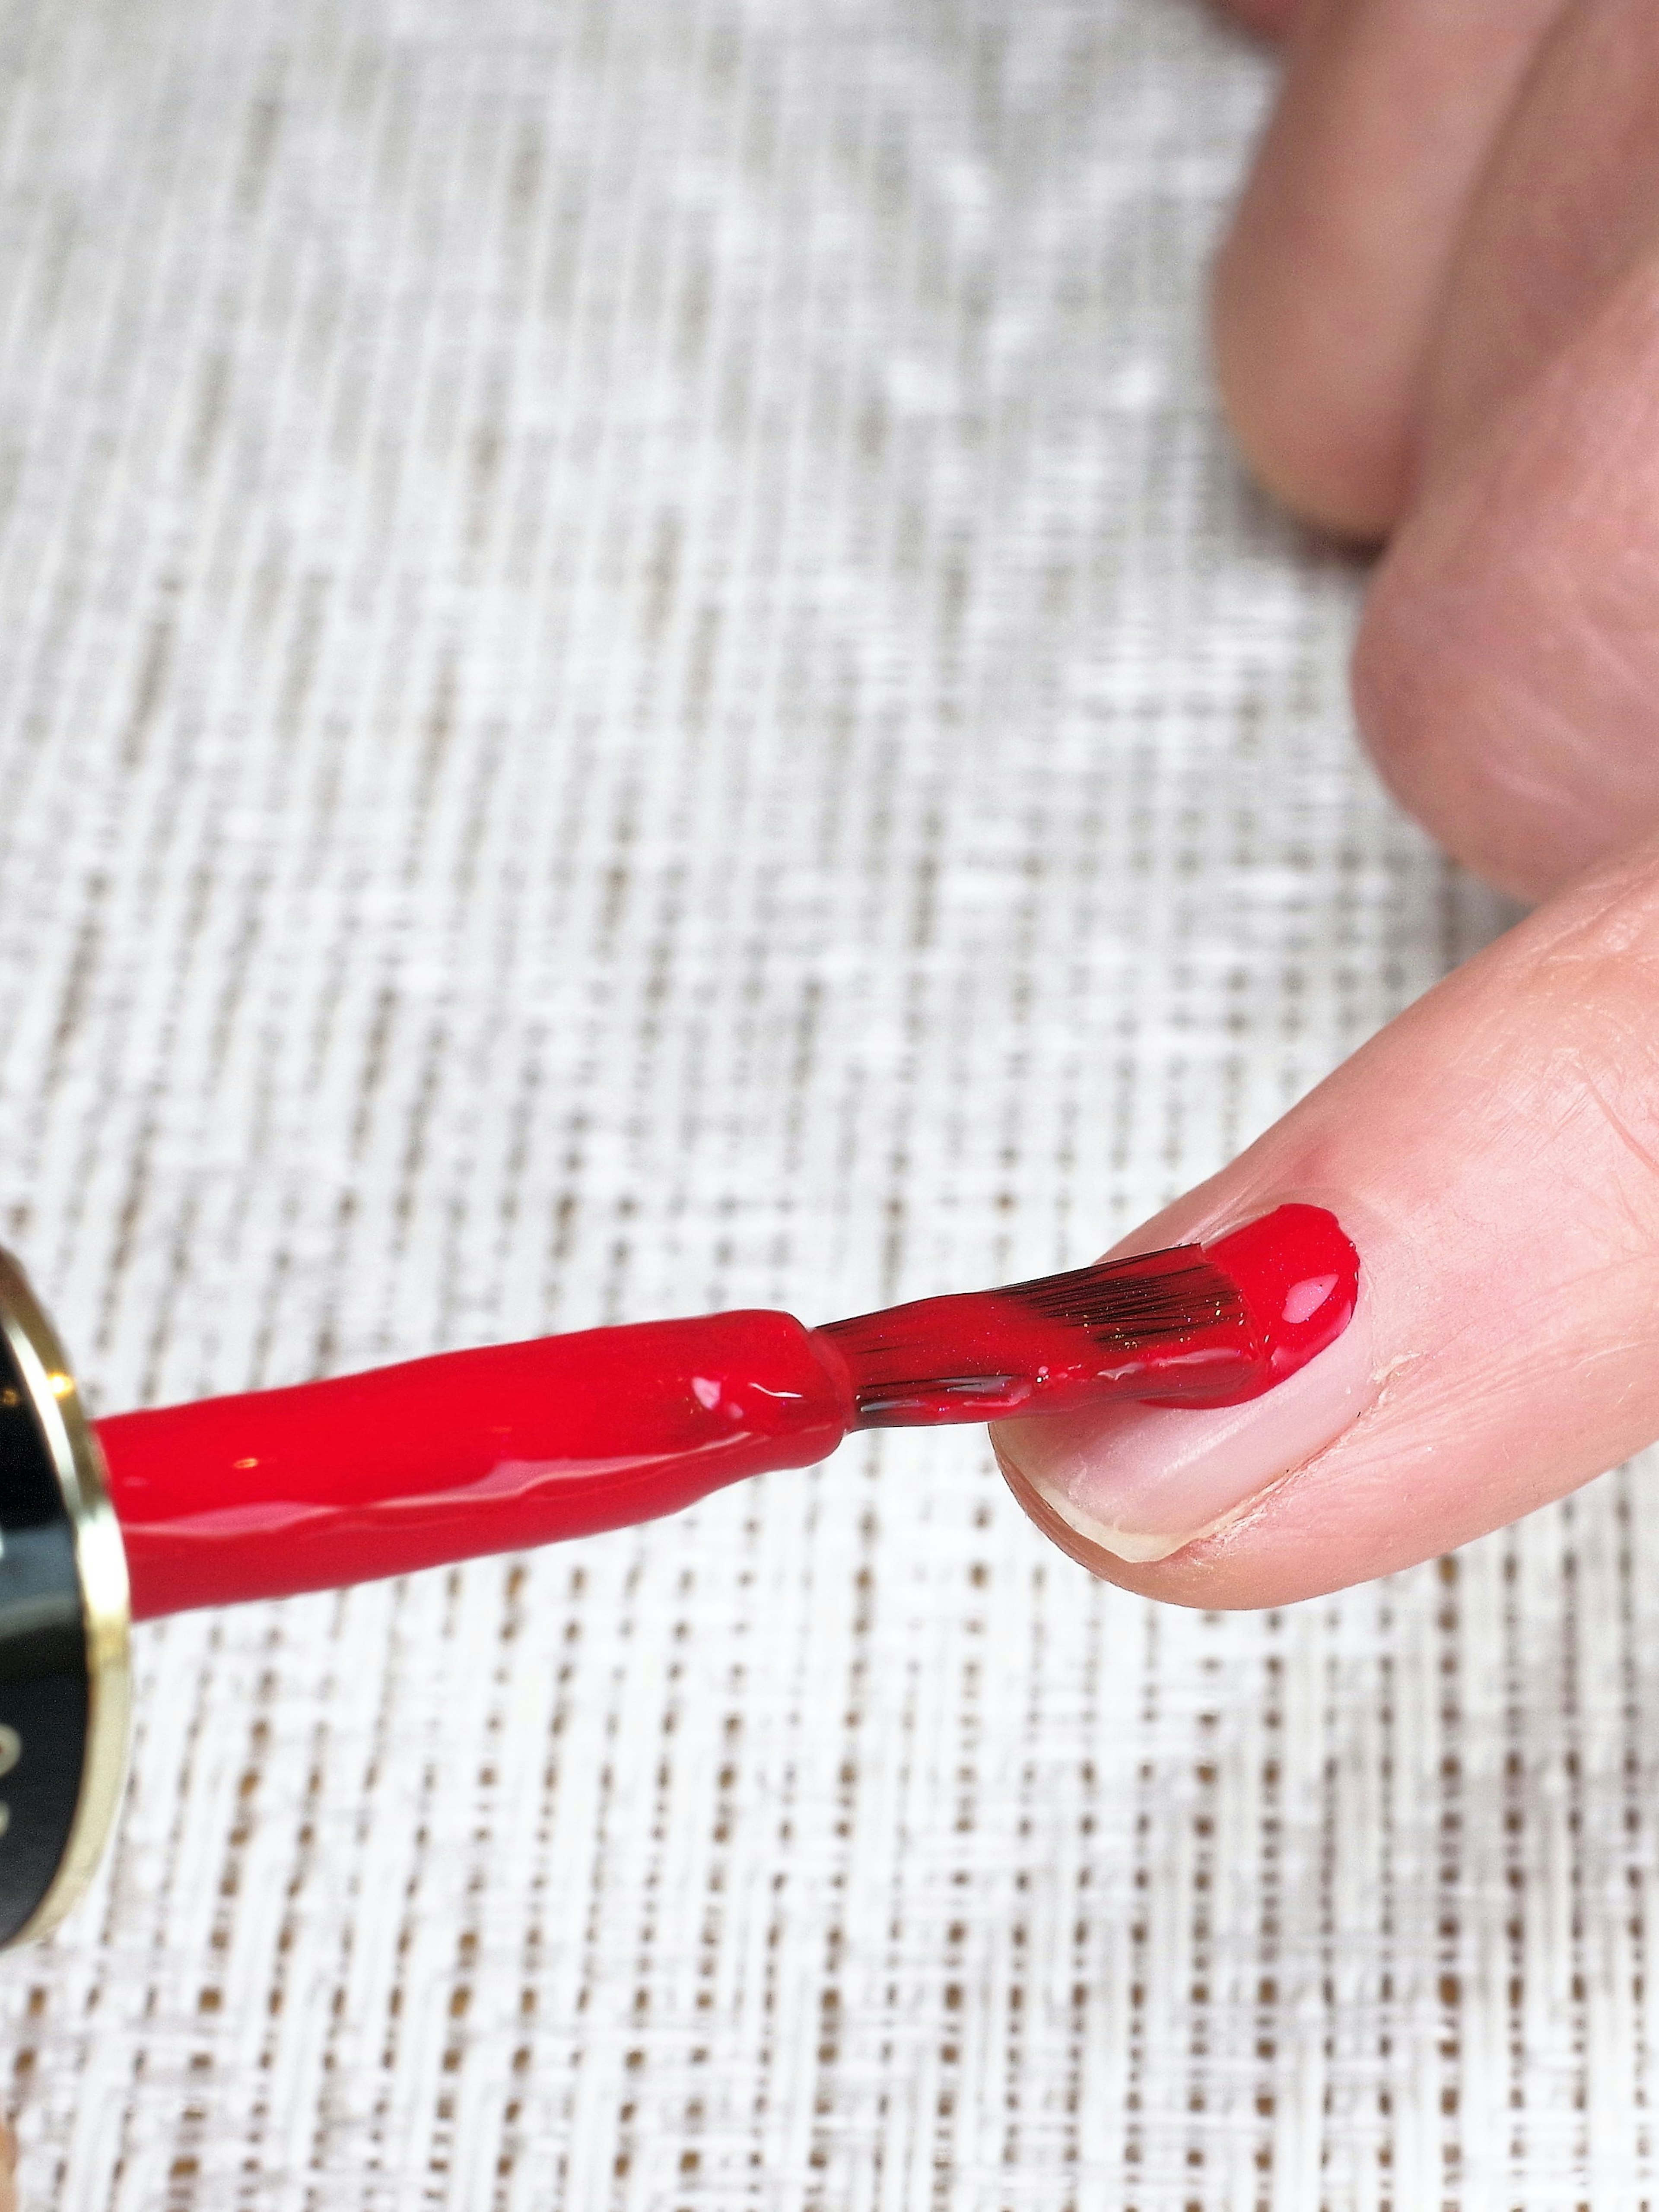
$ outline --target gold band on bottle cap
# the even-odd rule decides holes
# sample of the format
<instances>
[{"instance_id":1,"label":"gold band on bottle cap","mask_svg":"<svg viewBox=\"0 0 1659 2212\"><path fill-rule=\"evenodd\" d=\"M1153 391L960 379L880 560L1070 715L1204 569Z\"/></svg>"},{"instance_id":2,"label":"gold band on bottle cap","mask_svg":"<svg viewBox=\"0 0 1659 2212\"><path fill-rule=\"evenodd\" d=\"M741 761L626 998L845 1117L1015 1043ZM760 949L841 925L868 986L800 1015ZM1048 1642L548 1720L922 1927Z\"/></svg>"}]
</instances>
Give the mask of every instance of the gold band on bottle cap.
<instances>
[{"instance_id":1,"label":"gold band on bottle cap","mask_svg":"<svg viewBox=\"0 0 1659 2212\"><path fill-rule=\"evenodd\" d=\"M0 1942L16 1944L47 1935L86 1891L112 1832L125 1783L131 1715L130 1594L120 1531L109 1501L100 1453L58 1340L17 1262L0 1250ZM83 1648L84 1684L73 1674Z\"/></svg>"}]
</instances>

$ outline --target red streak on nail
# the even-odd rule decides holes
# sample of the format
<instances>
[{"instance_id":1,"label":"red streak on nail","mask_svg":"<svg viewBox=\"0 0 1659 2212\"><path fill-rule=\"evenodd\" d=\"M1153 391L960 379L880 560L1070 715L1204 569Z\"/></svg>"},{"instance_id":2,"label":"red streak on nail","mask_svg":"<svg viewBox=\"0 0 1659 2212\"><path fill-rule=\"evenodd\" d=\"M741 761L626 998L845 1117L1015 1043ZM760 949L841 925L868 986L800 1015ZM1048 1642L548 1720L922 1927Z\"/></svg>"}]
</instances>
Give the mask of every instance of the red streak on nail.
<instances>
[{"instance_id":1,"label":"red streak on nail","mask_svg":"<svg viewBox=\"0 0 1659 2212\"><path fill-rule=\"evenodd\" d=\"M1357 1300L1358 1257L1334 1218L1317 1207L1288 1206L1213 1245L1137 1256L994 1291L929 1299L811 1331L781 1312L750 1311L586 1332L436 1357L353 1376L112 1418L96 1425L128 1555L135 1617L345 1584L641 1522L674 1511L744 1476L823 1460L853 1427L988 1420L1002 1413L1059 1411L1112 1395L1194 1406L1233 1403L1270 1388L1322 1350L1345 1327Z\"/></svg>"}]
</instances>

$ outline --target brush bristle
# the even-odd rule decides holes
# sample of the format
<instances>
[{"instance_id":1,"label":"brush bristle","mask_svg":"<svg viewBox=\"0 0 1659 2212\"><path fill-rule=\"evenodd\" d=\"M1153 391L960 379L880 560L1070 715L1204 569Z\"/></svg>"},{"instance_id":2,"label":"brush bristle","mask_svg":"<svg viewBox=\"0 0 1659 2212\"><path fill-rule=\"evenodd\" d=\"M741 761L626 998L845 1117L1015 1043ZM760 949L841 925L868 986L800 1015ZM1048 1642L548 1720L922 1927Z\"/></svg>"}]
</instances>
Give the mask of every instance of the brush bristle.
<instances>
[{"instance_id":1,"label":"brush bristle","mask_svg":"<svg viewBox=\"0 0 1659 2212\"><path fill-rule=\"evenodd\" d=\"M1104 1380L1152 1376L1166 1364L1248 1358L1249 1315L1237 1284L1194 1246L1094 1265L980 1293L927 1299L829 1325L819 1331L847 1361L861 1425L905 1425L987 1419L1100 1387Z\"/></svg>"},{"instance_id":2,"label":"brush bristle","mask_svg":"<svg viewBox=\"0 0 1659 2212\"><path fill-rule=\"evenodd\" d=\"M1133 1346L1214 1325L1246 1320L1246 1306L1236 1282L1194 1248L1179 1248L1165 1256L1185 1262L1164 1273L1147 1274L1143 1260L1103 1263L1006 1286L996 1295L1016 1301L1042 1319L1080 1328L1097 1344Z\"/></svg>"}]
</instances>

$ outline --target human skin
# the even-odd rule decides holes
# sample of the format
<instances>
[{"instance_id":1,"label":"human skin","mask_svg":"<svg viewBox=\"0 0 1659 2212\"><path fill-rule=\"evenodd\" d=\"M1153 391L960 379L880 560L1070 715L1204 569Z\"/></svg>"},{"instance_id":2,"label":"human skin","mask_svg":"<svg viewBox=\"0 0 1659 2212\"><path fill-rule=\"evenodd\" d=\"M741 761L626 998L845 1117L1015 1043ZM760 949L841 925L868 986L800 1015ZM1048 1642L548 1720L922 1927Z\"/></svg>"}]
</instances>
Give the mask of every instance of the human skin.
<instances>
[{"instance_id":1,"label":"human skin","mask_svg":"<svg viewBox=\"0 0 1659 2212\"><path fill-rule=\"evenodd\" d=\"M1355 653L1355 696L1364 740L1396 794L1459 858L1538 910L1390 1025L1231 1165L1128 1241L1132 1247L1211 1234L1294 1197L1333 1206L1358 1244L1367 1290L1354 1337L1242 1415L1119 1414L993 1432L1015 1492L1055 1538L1109 1577L1147 1594L1204 1607L1273 1605L1411 1565L1560 1496L1659 1437L1659 62L1651 0L1308 0L1235 12L1288 38L1284 91L1217 264L1214 345L1222 398L1246 458L1266 483L1311 522L1382 547Z\"/></svg>"}]
</instances>

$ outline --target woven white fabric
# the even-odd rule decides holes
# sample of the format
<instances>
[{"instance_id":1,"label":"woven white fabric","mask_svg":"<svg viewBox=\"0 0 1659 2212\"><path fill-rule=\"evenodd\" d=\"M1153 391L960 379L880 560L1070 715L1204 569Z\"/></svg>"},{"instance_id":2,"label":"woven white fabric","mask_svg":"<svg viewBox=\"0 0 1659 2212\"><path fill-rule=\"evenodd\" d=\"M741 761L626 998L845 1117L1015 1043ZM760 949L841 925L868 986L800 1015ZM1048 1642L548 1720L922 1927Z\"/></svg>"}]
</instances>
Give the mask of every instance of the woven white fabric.
<instances>
[{"instance_id":1,"label":"woven white fabric","mask_svg":"<svg viewBox=\"0 0 1659 2212\"><path fill-rule=\"evenodd\" d=\"M1360 577L1272 515L1228 458L1202 363L1202 269L1267 87L1267 61L1185 0L5 0L0 38L0 1215L107 1409L598 1321L775 1301L812 1318L1078 1262L1228 1154L1506 917L1394 815L1352 750L1342 669ZM136 1770L118 1852L58 1941L0 1964L0 2062L25 2145L25 2203L72 2212L1218 2212L1632 2208L1651 2202L1659 1570L1651 1474L1634 1469L1437 1569L1262 1619L1185 1616L1095 1586L1026 1526L972 1432L891 1437L642 1531L343 1595L179 1620L139 1634Z\"/></svg>"}]
</instances>

